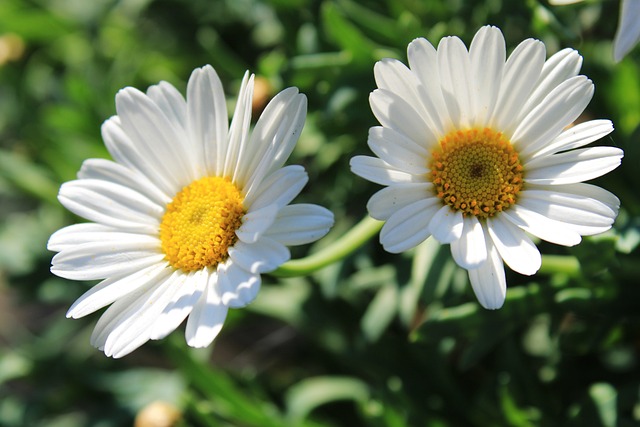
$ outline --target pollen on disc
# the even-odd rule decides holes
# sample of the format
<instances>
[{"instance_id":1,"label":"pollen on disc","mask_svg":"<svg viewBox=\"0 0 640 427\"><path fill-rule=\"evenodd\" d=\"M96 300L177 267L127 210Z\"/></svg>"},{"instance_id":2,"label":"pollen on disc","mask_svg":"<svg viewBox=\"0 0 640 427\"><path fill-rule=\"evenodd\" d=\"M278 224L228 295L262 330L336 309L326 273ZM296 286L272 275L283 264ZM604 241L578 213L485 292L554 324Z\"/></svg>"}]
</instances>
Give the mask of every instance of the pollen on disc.
<instances>
[{"instance_id":1,"label":"pollen on disc","mask_svg":"<svg viewBox=\"0 0 640 427\"><path fill-rule=\"evenodd\" d=\"M167 260L172 267L188 272L215 266L228 258L228 249L237 242L236 230L242 225L242 219L246 212L243 206L243 198L240 191L227 177L205 177L191 183L182 189L168 205L160 226L160 234L161 246Z\"/></svg>"},{"instance_id":2,"label":"pollen on disc","mask_svg":"<svg viewBox=\"0 0 640 427\"><path fill-rule=\"evenodd\" d=\"M461 211L466 217L471 215L481 218L487 218L507 209L515 203L523 184L523 174L518 155L508 139L501 133L488 128L480 129L473 128L466 130L457 130L447 134L433 151L429 166L431 179L437 196L454 210Z\"/></svg>"}]
</instances>

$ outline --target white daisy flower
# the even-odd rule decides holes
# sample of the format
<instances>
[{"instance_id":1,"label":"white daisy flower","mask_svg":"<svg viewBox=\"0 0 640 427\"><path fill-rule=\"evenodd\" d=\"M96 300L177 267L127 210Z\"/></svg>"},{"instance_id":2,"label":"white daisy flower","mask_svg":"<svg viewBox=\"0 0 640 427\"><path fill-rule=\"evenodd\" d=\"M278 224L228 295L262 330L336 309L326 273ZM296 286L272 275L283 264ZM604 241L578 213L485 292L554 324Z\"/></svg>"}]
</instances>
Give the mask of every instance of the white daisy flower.
<instances>
[{"instance_id":1,"label":"white daisy flower","mask_svg":"<svg viewBox=\"0 0 640 427\"><path fill-rule=\"evenodd\" d=\"M540 41L529 39L519 44L507 60L504 38L499 28L485 26L477 32L468 50L458 37L445 37L436 49L425 39L416 39L408 45L409 68L397 60L387 59L377 63L374 70L378 88L370 96L372 111L383 126L370 128L368 145L378 157L356 156L350 161L353 172L368 180L387 187L373 195L367 205L370 216L385 221L379 239L387 252L398 253L413 248L431 236L445 244L450 244L453 257L460 266L467 269L472 286L480 302L485 308L496 309L502 306L506 292L504 263L521 274L533 275L541 266L541 255L527 233L557 244L569 246L579 243L582 235L591 235L609 230L617 214L620 200L606 190L582 182L605 174L620 165L622 150L610 147L581 148L613 131L610 120L594 120L566 129L583 111L593 95L594 87L590 80L579 74L582 58L576 51L566 48L545 61L545 47Z\"/></svg>"},{"instance_id":2,"label":"white daisy flower","mask_svg":"<svg viewBox=\"0 0 640 427\"><path fill-rule=\"evenodd\" d=\"M309 204L289 204L309 180L302 166L283 166L295 146L306 117L306 97L293 87L282 91L269 104L249 135L254 78L245 73L232 122L229 127L225 97L220 80L211 65L193 71L188 83L186 100L172 85L164 82L149 88L146 94L132 88L125 88L116 95L116 115L102 125L102 137L114 160L90 159L84 162L76 180L61 185L59 200L70 211L92 222L68 226L53 234L48 243L49 250L60 252L53 257L51 271L61 277L74 280L103 280L76 300L66 317L79 318L109 305L96 326L90 341L108 356L119 357L126 355L149 340L161 339L177 328L187 316L186 341L192 347L207 347L220 332L229 308L243 307L256 298L261 282L261 273L272 271L291 257L287 246L310 243L325 235L333 223L333 214L324 208Z\"/></svg>"}]
</instances>

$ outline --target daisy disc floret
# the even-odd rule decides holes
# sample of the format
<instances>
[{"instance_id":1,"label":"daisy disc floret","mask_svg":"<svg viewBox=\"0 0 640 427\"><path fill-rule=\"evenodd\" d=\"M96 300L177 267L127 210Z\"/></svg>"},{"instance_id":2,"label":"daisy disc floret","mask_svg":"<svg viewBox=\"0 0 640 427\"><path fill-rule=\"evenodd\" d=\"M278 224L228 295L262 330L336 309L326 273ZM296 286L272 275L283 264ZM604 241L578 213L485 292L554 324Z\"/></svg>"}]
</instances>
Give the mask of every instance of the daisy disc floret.
<instances>
[{"instance_id":1,"label":"daisy disc floret","mask_svg":"<svg viewBox=\"0 0 640 427\"><path fill-rule=\"evenodd\" d=\"M497 133L488 128L452 132L443 138L438 146L434 148L429 165L431 175L430 179L434 186L434 190L438 197L454 211L461 211L464 217L472 215L481 218L488 218L510 207L515 202L522 185L522 170L517 153L501 133Z\"/></svg>"},{"instance_id":2,"label":"daisy disc floret","mask_svg":"<svg viewBox=\"0 0 640 427\"><path fill-rule=\"evenodd\" d=\"M109 356L118 357L126 355L151 339L161 339L173 331L186 319L186 341L192 347L204 347L210 344L221 330L229 308L241 308L255 299L261 284L261 274L275 269L290 258L289 246L310 243L325 235L333 223L333 214L320 206L309 204L290 204L309 180L302 166L283 166L297 142L306 117L306 98L294 88L286 89L273 97L250 133L254 76L245 73L233 118L229 126L225 97L220 80L211 65L193 71L188 83L186 100L170 83L162 82L144 93L132 88L124 88L116 96L116 114L102 125L103 140L114 160L90 159L84 162L76 180L61 185L59 200L70 211L90 221L65 227L51 236L47 248L58 253L53 257L51 271L60 277L76 280L102 280L73 303L67 317L79 318L109 305L95 327L90 341Z\"/></svg>"},{"instance_id":3,"label":"daisy disc floret","mask_svg":"<svg viewBox=\"0 0 640 427\"><path fill-rule=\"evenodd\" d=\"M161 247L169 264L173 267L188 272L214 266L227 260L230 248L237 242L236 230L240 228L245 211L243 205L243 198L238 188L227 178L207 176L193 182L181 190L167 207L160 226L160 235Z\"/></svg>"},{"instance_id":4,"label":"daisy disc floret","mask_svg":"<svg viewBox=\"0 0 640 427\"><path fill-rule=\"evenodd\" d=\"M398 60L386 59L375 64L374 72L378 88L370 96L371 109L382 126L370 128L368 145L377 157L357 156L351 160L352 171L363 178L386 187L372 196L367 207L372 218L385 221L379 239L387 251L397 253L411 249L432 236L440 242L451 245L452 256L459 265L468 271L471 284L479 301L486 309L501 308L506 294L505 264L524 275L534 274L541 266L541 255L528 234L556 244L571 246L580 242L582 236L600 233L610 228L618 212L619 200L607 190L583 182L608 173L620 164L623 152L615 147L584 147L614 130L610 120L591 120L572 126L591 100L595 88L590 80L579 74L582 57L573 49L564 49L547 59L544 44L531 38L520 43L507 58L504 37L497 27L485 26L477 32L468 50L458 37L443 38L436 49L425 39L416 39L408 45L409 68Z\"/></svg>"}]
</instances>

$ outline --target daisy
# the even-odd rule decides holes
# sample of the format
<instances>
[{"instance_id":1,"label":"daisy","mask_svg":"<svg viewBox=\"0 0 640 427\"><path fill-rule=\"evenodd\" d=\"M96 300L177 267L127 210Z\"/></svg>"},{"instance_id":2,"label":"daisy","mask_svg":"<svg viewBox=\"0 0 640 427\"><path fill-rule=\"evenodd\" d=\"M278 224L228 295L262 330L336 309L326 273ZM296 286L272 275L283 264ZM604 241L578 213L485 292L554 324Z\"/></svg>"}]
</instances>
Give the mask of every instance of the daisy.
<instances>
[{"instance_id":1,"label":"daisy","mask_svg":"<svg viewBox=\"0 0 640 427\"><path fill-rule=\"evenodd\" d=\"M580 242L582 236L604 232L611 227L619 207L619 200L606 190L582 182L605 174L620 165L622 150L610 147L580 148L610 133L614 128L609 120L593 120L565 129L584 111L595 89L590 79L578 74L582 59L575 50L564 49L545 61L545 47L540 41L529 39L521 42L506 60L504 37L498 28L487 26L477 32L468 51L460 38L445 37L436 49L425 39L416 39L408 45L409 68L397 60L388 59L378 62L374 69L378 89L370 95L372 111L383 126L370 128L368 144L377 157L357 156L350 161L354 174L386 187L372 196L367 205L370 216L385 221L379 239L387 252L398 253L413 248L431 236L444 244L450 244L452 255L458 265L468 270L469 278L478 300L485 308L496 309L502 307L506 292L504 263L521 274L533 275L541 266L541 255L527 233L556 244L571 246Z\"/></svg>"},{"instance_id":2,"label":"daisy","mask_svg":"<svg viewBox=\"0 0 640 427\"><path fill-rule=\"evenodd\" d=\"M310 243L325 235L333 223L333 213L319 206L308 204L289 204L309 180L302 166L283 166L295 146L306 117L306 99L295 87L284 90L270 102L250 134L250 124L254 77L245 74L230 127L221 82L211 65L193 71L188 83L186 101L172 85L163 82L149 88L146 94L132 88L125 88L116 95L116 114L102 125L102 137L114 160L90 159L84 162L76 180L62 184L58 199L68 210L92 222L71 225L51 235L47 248L58 253L53 257L51 271L61 277L74 280L103 280L77 300L68 311L67 317L78 318L110 305L98 321L91 338L92 344L115 358L126 355L149 340L161 339L177 328L186 318L186 342L193 347L207 347L220 332L229 308L243 307L255 299L261 284L261 273L272 271L291 257L287 246Z\"/></svg>"}]
</instances>

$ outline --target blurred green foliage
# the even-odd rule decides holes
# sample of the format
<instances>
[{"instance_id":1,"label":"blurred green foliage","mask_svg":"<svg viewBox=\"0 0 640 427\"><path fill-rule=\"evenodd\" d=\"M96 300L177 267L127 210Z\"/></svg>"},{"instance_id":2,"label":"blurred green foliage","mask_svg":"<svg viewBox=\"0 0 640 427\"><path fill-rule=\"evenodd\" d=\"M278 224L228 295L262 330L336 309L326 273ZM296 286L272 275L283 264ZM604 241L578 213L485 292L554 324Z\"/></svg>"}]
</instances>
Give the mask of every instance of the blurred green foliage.
<instances>
[{"instance_id":1,"label":"blurred green foliage","mask_svg":"<svg viewBox=\"0 0 640 427\"><path fill-rule=\"evenodd\" d=\"M618 64L612 62L611 43L618 11L617 0L553 8L543 1L327 0L2 0L0 20L0 426L129 426L140 409L156 399L171 403L184 414L178 425L193 426L631 426L640 424L640 216L638 185L640 181L640 48ZM480 25L499 25L510 48L529 36L544 40L549 54L570 45L584 54L583 72L596 83L596 94L585 115L612 119L617 129L605 142L625 149L623 167L597 182L620 196L623 208L613 230L570 249L540 244L547 257L539 274L529 278L508 272L509 290L504 308L493 313L479 308L464 273L451 259L447 248L428 241L407 255L385 254L375 239L351 257L305 278L268 279L258 298L248 309L233 312L211 350L189 350L179 330L163 341L149 344L122 360L112 361L89 345L89 335L98 315L74 321L64 318L65 309L91 284L65 281L49 274L48 236L57 229L76 220L55 201L59 184L74 177L85 157L109 157L100 138L100 123L115 113L114 94L125 85L142 89L163 79L183 90L192 68L211 63L227 88L231 107L245 69L258 74L266 98L293 84L309 97L308 121L290 163L304 164L312 179L300 198L329 207L337 216L336 228L311 251L337 238L365 215L366 200L378 187L350 174L347 161L354 154L366 153L367 128L377 124L368 106L368 95L375 87L372 69L376 60L390 56L406 61L406 44L420 35L435 43L445 35L459 35L467 44Z\"/></svg>"}]
</instances>

